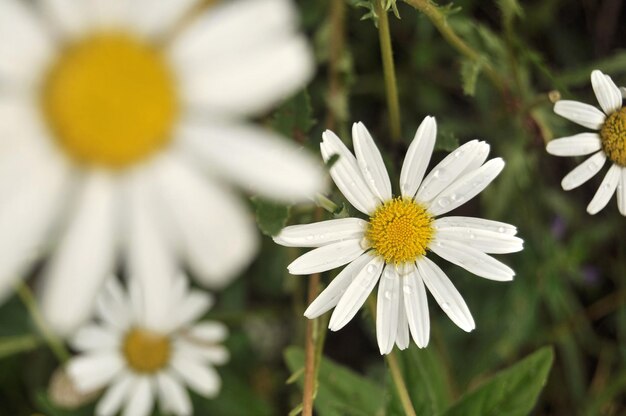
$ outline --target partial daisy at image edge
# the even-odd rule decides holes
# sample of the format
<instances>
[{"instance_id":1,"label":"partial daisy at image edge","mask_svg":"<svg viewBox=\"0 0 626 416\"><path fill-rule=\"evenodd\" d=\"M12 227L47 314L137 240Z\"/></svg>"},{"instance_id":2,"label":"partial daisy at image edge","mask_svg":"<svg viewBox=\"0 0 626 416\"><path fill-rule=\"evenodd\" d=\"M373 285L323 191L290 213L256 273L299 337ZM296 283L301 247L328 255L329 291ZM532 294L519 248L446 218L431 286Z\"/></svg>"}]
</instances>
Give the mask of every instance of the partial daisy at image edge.
<instances>
[{"instance_id":1,"label":"partial daisy at image edge","mask_svg":"<svg viewBox=\"0 0 626 416\"><path fill-rule=\"evenodd\" d=\"M259 235L252 214L236 190L284 203L307 202L327 187L321 164L303 147L249 121L268 111L305 86L314 73L314 59L309 44L298 30L298 12L290 0L239 0L216 4L195 14L181 30L171 31L188 12L200 4L200 0L73 2L58 0L42 0L33 4L14 0L0 0L0 85L10 85L0 92L0 198L0 300L6 299L19 279L27 276L39 259L47 258L37 283L42 311L53 330L64 337L70 334L92 313L93 300L108 274L116 273L121 261L146 288L157 293L148 299L158 299L177 270L187 266L199 283L213 290L225 287L249 264L259 248Z\"/></svg>"},{"instance_id":2,"label":"partial daisy at image edge","mask_svg":"<svg viewBox=\"0 0 626 416\"><path fill-rule=\"evenodd\" d=\"M608 160L611 165L598 189L587 208L589 214L594 215L601 211L609 202L615 193L617 197L617 206L621 215L626 216L626 108L623 104L623 100L626 96L626 87L618 88L611 78L597 69L591 72L591 84L601 110L589 104L568 100L560 100L555 103L554 110L556 114L595 132L587 132L551 140L546 146L547 152L555 156L572 157L592 155L564 177L561 183L563 189L568 191L580 186L599 173Z\"/></svg>"},{"instance_id":3,"label":"partial daisy at image edge","mask_svg":"<svg viewBox=\"0 0 626 416\"><path fill-rule=\"evenodd\" d=\"M426 289L454 323L468 333L475 328L474 320L464 300L445 273L430 258L430 252L483 278L498 281L511 281L515 271L489 255L517 252L523 249L523 240L516 236L517 228L506 223L479 218L456 216L440 217L465 203L480 193L503 170L504 162L499 157L486 161L490 148L487 143L476 140L469 141L450 153L425 176L436 140L437 125L434 117L426 117L420 125L409 147L402 166L399 187L401 195L394 198L389 176L380 152L363 123L354 123L352 136L356 157L331 130L324 132L320 149L326 163L334 154L340 156L330 169L330 174L337 187L352 206L369 218L345 218L285 227L273 240L282 246L315 248L295 259L288 267L290 274L301 275L323 272L346 265L305 311L305 317L313 319L334 308L328 326L333 332L341 329L355 316L377 284L376 335L381 354L388 354L396 344L401 349L408 348L411 338L421 348L428 346L430 332L430 323Z\"/></svg>"}]
</instances>

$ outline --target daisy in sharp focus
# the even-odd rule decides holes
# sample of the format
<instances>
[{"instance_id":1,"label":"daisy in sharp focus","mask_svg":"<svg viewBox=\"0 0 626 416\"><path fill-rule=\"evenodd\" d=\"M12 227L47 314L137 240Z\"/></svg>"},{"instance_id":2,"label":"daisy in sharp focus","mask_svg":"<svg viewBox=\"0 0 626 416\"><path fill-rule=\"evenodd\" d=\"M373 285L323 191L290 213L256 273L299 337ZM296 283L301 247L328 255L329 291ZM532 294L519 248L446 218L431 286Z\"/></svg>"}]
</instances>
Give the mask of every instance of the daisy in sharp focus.
<instances>
[{"instance_id":1,"label":"daisy in sharp focus","mask_svg":"<svg viewBox=\"0 0 626 416\"><path fill-rule=\"evenodd\" d=\"M302 149L271 132L244 121L272 107L304 85L313 74L312 54L304 37L297 32L297 12L289 0L240 0L223 2L208 9L200 9L201 0L38 0L35 6L20 0L0 0L0 298L6 297L16 279L24 275L32 262L50 250L42 291L42 311L57 332L69 333L88 317L93 300L105 277L113 271L121 254L128 262L132 275L161 293L182 261L204 285L215 288L224 286L249 263L259 243L255 224L243 201L234 193L233 186L275 200L291 202L307 199L323 189L324 175L319 163Z\"/></svg>"},{"instance_id":2,"label":"daisy in sharp focus","mask_svg":"<svg viewBox=\"0 0 626 416\"><path fill-rule=\"evenodd\" d=\"M335 219L311 224L285 227L275 239L280 245L298 247L318 247L296 259L287 267L292 274L301 275L322 272L348 264L304 312L306 317L313 319L334 308L329 325L330 330L338 331L353 318L378 282L376 325L377 339L381 354L390 353L395 343L402 350L409 346L409 332L419 348L428 345L430 324L425 287L429 290L444 312L462 329L469 332L475 328L474 321L463 299L447 276L427 255L429 251L477 275L491 280L508 281L513 279L513 270L487 254L516 252L522 249L523 241L515 236L516 228L509 224L477 218L455 216L439 217L470 200L484 189L502 170L504 163L499 157L485 163L489 150L488 144L474 140L461 146L445 158L424 178L436 139L436 120L427 116L419 127L405 157L400 176L400 197L393 197L390 180L379 151L363 123L354 123L352 133L356 158L333 132L325 131L320 151L326 162L335 154L340 156L330 169L330 173L339 190L356 209L368 216L367 220L356 218Z\"/></svg>"},{"instance_id":3,"label":"daisy in sharp focus","mask_svg":"<svg viewBox=\"0 0 626 416\"><path fill-rule=\"evenodd\" d=\"M185 385L203 396L214 397L218 395L222 381L213 366L223 364L228 361L229 353L220 343L227 337L227 329L222 323L208 321L196 322L210 308L212 301L206 293L188 288L188 281L184 276L173 280L167 298L160 298L162 320L156 325L147 324L144 313L145 295L136 279L130 279L128 294L115 278L110 277L96 301L99 323L90 323L80 328L69 342L80 353L67 363L67 372L78 390L87 393L107 387L96 407L96 415L101 416L115 415L123 407L125 415L140 416L152 414L154 402L158 401L163 412L180 416L193 414L192 404Z\"/></svg>"},{"instance_id":4,"label":"daisy in sharp focus","mask_svg":"<svg viewBox=\"0 0 626 416\"><path fill-rule=\"evenodd\" d=\"M557 156L576 156L594 154L564 177L561 184L564 190L571 190L583 184L599 172L608 159L612 164L587 209L588 214L596 214L606 206L616 191L619 212L626 217L626 108L623 104L623 99L626 95L626 89L617 87L610 77L595 69L591 74L591 81L593 89L602 111L591 105L575 101L561 100L554 105L555 113L587 128L597 131L597 133L582 133L572 136L551 140L546 147L548 153Z\"/></svg>"}]
</instances>

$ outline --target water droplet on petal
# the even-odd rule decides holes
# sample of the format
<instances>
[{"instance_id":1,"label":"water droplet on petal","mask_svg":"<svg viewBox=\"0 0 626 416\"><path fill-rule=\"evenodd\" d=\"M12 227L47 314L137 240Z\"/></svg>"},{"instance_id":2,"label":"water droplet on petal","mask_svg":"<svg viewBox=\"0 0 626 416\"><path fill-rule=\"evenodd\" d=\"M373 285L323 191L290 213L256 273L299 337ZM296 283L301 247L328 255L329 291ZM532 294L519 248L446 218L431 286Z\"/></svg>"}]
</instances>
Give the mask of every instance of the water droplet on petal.
<instances>
[{"instance_id":1,"label":"water droplet on petal","mask_svg":"<svg viewBox=\"0 0 626 416\"><path fill-rule=\"evenodd\" d=\"M310 241L314 239L314 238L313 234L308 234L306 237L306 239Z\"/></svg>"},{"instance_id":2,"label":"water droplet on petal","mask_svg":"<svg viewBox=\"0 0 626 416\"><path fill-rule=\"evenodd\" d=\"M444 310L449 310L450 308L450 304L448 302L444 302L441 304L441 308Z\"/></svg>"},{"instance_id":3,"label":"water droplet on petal","mask_svg":"<svg viewBox=\"0 0 626 416\"><path fill-rule=\"evenodd\" d=\"M369 264L366 269L367 273L373 274L376 270L376 266L372 264Z\"/></svg>"},{"instance_id":4,"label":"water droplet on petal","mask_svg":"<svg viewBox=\"0 0 626 416\"><path fill-rule=\"evenodd\" d=\"M410 285L404 285L403 288L403 292L408 295L412 294L413 289L412 288Z\"/></svg>"},{"instance_id":5,"label":"water droplet on petal","mask_svg":"<svg viewBox=\"0 0 626 416\"><path fill-rule=\"evenodd\" d=\"M389 291L385 291L384 293L384 297L389 300L393 299L392 298L392 293Z\"/></svg>"}]
</instances>

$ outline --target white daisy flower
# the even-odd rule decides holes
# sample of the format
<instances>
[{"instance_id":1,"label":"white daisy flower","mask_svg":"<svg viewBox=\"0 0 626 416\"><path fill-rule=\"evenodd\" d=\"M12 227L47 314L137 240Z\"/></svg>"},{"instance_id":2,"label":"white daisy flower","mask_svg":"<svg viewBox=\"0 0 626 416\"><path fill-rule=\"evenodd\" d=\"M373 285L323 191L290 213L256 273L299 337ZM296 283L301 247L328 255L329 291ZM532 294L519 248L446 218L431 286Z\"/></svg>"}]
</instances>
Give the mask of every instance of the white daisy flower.
<instances>
[{"instance_id":1,"label":"white daisy flower","mask_svg":"<svg viewBox=\"0 0 626 416\"><path fill-rule=\"evenodd\" d=\"M563 189L567 191L575 188L586 182L600 171L608 159L612 164L587 209L588 213L594 215L604 208L617 190L617 200L619 212L626 217L626 106L623 106L623 100L626 96L626 89L617 87L610 77L595 69L591 74L591 81L593 89L602 111L591 105L575 101L561 100L554 105L555 113L587 128L597 131L597 133L583 133L550 141L546 148L549 153L556 156L580 156L592 154L589 158L564 177L561 183Z\"/></svg>"},{"instance_id":2,"label":"white daisy flower","mask_svg":"<svg viewBox=\"0 0 626 416\"><path fill-rule=\"evenodd\" d=\"M274 240L281 245L297 247L318 247L296 259L287 267L292 274L301 275L325 271L348 264L304 312L311 320L334 308L328 328L338 331L351 320L379 281L376 323L377 338L381 354L388 354L396 343L402 350L409 346L409 332L419 348L428 345L430 328L426 287L444 311L456 325L468 332L475 328L474 321L463 299L447 276L427 255L428 250L477 275L491 280L508 281L513 279L514 271L486 253L508 253L521 250L523 241L515 236L516 228L509 224L472 217L438 217L462 205L482 191L502 170L504 162L498 157L485 163L489 150L488 144L474 140L463 145L446 157L423 179L434 147L437 127L434 117L426 117L418 129L405 157L400 176L400 196L394 198L389 177L380 153L363 123L354 123L352 133L356 158L333 132L325 131L320 151L326 162L336 153L340 158L330 169L330 173L339 190L356 209L368 216L367 220L356 218L335 219L311 224L286 227Z\"/></svg>"},{"instance_id":3,"label":"white daisy flower","mask_svg":"<svg viewBox=\"0 0 626 416\"><path fill-rule=\"evenodd\" d=\"M323 171L316 161L300 147L242 119L265 111L299 88L312 76L313 58L305 38L296 31L296 11L289 0L242 0L225 2L198 13L201 0L38 0L36 8L20 0L0 0L0 298L6 295L17 277L27 273L28 265L46 249L53 249L44 280L42 309L57 332L69 333L88 316L96 292L116 265L119 253L128 258L133 275L155 281L169 275L184 261L203 284L214 288L224 286L247 265L259 245L254 221L231 185L280 201L293 202L310 197L323 188Z\"/></svg>"},{"instance_id":4,"label":"white daisy flower","mask_svg":"<svg viewBox=\"0 0 626 416\"><path fill-rule=\"evenodd\" d=\"M124 406L124 415L140 416L151 414L156 399L166 414L192 415L192 405L185 386L206 397L215 397L221 389L221 380L213 365L220 365L228 361L229 353L220 343L227 337L227 329L222 323L207 321L195 323L211 306L212 300L207 294L198 290L189 290L187 278L180 277L172 281L168 297L160 299L162 319L157 325L147 324L144 313L144 305L146 293L142 292L138 281L130 278L128 295L114 277L108 279L96 302L98 323L87 324L79 329L71 340L72 347L81 353L67 363L67 372L78 390L87 393L107 387L96 407L96 414L100 416L114 415Z\"/></svg>"}]
</instances>

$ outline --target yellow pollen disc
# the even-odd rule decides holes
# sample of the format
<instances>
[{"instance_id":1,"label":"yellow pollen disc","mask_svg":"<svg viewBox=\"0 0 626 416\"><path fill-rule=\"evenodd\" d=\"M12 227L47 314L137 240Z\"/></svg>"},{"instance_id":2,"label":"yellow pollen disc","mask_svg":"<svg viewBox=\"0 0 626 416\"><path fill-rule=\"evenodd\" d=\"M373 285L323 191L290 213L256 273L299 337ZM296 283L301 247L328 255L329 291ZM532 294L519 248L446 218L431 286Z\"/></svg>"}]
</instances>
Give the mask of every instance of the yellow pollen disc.
<instances>
[{"instance_id":1,"label":"yellow pollen disc","mask_svg":"<svg viewBox=\"0 0 626 416\"><path fill-rule=\"evenodd\" d=\"M621 109L608 116L600 131L600 138L601 136L603 150L607 156L612 162L626 168L626 107L622 107Z\"/></svg>"},{"instance_id":2,"label":"yellow pollen disc","mask_svg":"<svg viewBox=\"0 0 626 416\"><path fill-rule=\"evenodd\" d=\"M129 367L135 371L141 373L154 373L166 366L169 362L171 351L171 345L168 337L144 329L134 328L127 333L123 343L123 354Z\"/></svg>"},{"instance_id":3,"label":"yellow pollen disc","mask_svg":"<svg viewBox=\"0 0 626 416\"><path fill-rule=\"evenodd\" d=\"M389 201L378 208L370 218L369 225L365 235L373 249L388 263L400 264L413 261L426 254L426 250L433 237L432 217L424 207L411 199L396 198Z\"/></svg>"},{"instance_id":4,"label":"yellow pollen disc","mask_svg":"<svg viewBox=\"0 0 626 416\"><path fill-rule=\"evenodd\" d=\"M87 39L68 47L51 68L45 81L42 97L43 113L58 143L65 152L81 163L104 165L110 167L123 167L146 157L168 142L177 110L174 80L161 54L149 46L131 37L120 34L102 34Z\"/></svg>"}]
</instances>

